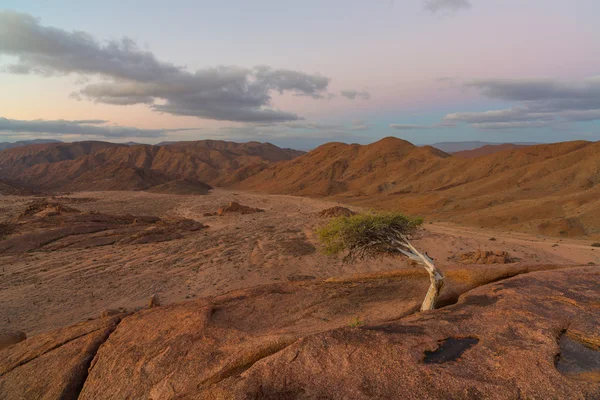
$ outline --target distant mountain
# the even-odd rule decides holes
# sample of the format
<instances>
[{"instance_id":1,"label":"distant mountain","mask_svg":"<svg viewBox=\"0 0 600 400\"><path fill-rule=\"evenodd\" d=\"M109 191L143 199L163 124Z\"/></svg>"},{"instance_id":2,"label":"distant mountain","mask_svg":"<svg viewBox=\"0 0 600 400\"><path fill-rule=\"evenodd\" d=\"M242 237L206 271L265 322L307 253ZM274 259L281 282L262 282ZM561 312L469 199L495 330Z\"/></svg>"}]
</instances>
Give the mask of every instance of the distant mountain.
<instances>
[{"instance_id":1,"label":"distant mountain","mask_svg":"<svg viewBox=\"0 0 600 400\"><path fill-rule=\"evenodd\" d=\"M469 158L475 158L484 156L507 150L512 150L528 146L528 145L505 143L507 144L487 145L470 150L465 150L451 153L454 157Z\"/></svg>"},{"instance_id":2,"label":"distant mountain","mask_svg":"<svg viewBox=\"0 0 600 400\"><path fill-rule=\"evenodd\" d=\"M58 140L48 139L34 139L32 140L28 140L13 142L0 142L0 151L3 150L12 148L17 147L30 145L35 144L58 143L62 142Z\"/></svg>"},{"instance_id":3,"label":"distant mountain","mask_svg":"<svg viewBox=\"0 0 600 400\"><path fill-rule=\"evenodd\" d=\"M462 151L473 150L485 146L493 146L500 145L508 143L497 143L478 141L466 141L462 142L441 142L432 144L431 146L441 150L448 153L453 153ZM524 146L529 145L534 145L540 143L528 142L517 142L512 144Z\"/></svg>"},{"instance_id":4,"label":"distant mountain","mask_svg":"<svg viewBox=\"0 0 600 400\"><path fill-rule=\"evenodd\" d=\"M190 185L198 185L199 191L205 190L205 185L219 185L226 181L230 184L247 177L250 170L254 173L259 172L274 162L287 161L304 153L280 148L271 144L254 142L244 143L205 140L194 142L179 142L164 146L119 144L103 142L85 142L42 144L25 146L6 150L0 153L0 178L4 178L41 191L131 190L145 190L174 181L183 181L164 186L159 190L193 191Z\"/></svg>"}]
</instances>

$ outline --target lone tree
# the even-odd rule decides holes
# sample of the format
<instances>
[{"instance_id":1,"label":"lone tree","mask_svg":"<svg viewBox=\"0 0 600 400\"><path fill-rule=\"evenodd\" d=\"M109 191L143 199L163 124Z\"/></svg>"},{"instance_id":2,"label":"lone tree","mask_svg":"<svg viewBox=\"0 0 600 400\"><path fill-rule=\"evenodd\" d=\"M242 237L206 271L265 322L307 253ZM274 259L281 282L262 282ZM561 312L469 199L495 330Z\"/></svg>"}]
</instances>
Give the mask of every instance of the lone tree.
<instances>
[{"instance_id":1,"label":"lone tree","mask_svg":"<svg viewBox=\"0 0 600 400\"><path fill-rule=\"evenodd\" d=\"M342 216L331 220L328 224L317 232L327 254L334 255L346 252L344 260L371 258L386 254L400 254L422 265L429 274L431 284L421 307L421 311L434 309L436 302L444 283L444 275L434 264L431 258L417 250L409 241L414 235L422 224L423 220L419 218L410 218L398 212L387 212L385 213L360 214L347 217Z\"/></svg>"}]
</instances>

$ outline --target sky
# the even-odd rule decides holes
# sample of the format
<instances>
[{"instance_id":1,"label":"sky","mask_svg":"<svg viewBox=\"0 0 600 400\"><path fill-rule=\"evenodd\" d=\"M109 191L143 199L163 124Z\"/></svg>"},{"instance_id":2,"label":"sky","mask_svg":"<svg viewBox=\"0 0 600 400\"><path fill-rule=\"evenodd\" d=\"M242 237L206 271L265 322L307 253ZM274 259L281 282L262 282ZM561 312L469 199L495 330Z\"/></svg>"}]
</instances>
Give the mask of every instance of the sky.
<instances>
[{"instance_id":1,"label":"sky","mask_svg":"<svg viewBox=\"0 0 600 400\"><path fill-rule=\"evenodd\" d=\"M396 136L418 144L453 141L518 142L549 142L600 139L600 2L594 0L403 0L205 1L105 0L101 2L0 0L0 141L52 138L65 141L88 140L152 143L164 141L211 139L270 142L282 146L309 150L327 141L369 143L387 136Z\"/></svg>"}]
</instances>

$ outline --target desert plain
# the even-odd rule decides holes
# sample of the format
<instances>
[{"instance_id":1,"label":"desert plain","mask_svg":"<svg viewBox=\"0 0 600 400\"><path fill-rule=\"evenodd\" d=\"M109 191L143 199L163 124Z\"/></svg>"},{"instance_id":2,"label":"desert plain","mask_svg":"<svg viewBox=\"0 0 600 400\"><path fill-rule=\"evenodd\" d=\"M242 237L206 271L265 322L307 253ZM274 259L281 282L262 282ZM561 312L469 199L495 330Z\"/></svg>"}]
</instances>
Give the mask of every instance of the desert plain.
<instances>
[{"instance_id":1,"label":"desert plain","mask_svg":"<svg viewBox=\"0 0 600 400\"><path fill-rule=\"evenodd\" d=\"M3 305L0 316L3 326L24 331L31 335L96 317L105 309L133 310L145 306L152 294L158 294L164 304L169 304L194 298L218 295L231 291L270 283L319 280L402 269L419 270L400 257L386 257L381 259L348 263L322 254L314 231L328 221L319 212L341 204L317 199L216 189L203 196L159 194L143 192L86 192L48 198L51 204L62 204L76 211L58 211L62 214L95 212L113 216L130 215L135 217L184 218L202 223L206 228L186 233L185 237L172 236L147 243L117 243L110 232L89 233L45 240L33 251L22 252L3 248L0 296ZM591 246L592 240L564 239L460 226L449 223L427 223L415 243L433 257L442 269L463 265L459 255L479 251L506 252L511 259L501 263L520 265L575 265L600 264L600 249ZM16 217L30 204L46 197L8 197L0 198L0 206L7 217ZM265 210L260 213L204 216L231 202Z\"/></svg>"}]
</instances>

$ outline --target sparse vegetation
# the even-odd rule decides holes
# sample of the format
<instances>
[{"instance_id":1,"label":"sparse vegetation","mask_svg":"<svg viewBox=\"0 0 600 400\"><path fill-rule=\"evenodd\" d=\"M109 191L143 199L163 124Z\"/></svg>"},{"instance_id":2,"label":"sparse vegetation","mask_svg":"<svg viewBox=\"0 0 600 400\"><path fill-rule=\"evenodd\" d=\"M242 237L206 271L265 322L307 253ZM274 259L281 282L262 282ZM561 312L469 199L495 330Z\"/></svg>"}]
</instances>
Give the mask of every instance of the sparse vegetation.
<instances>
[{"instance_id":1,"label":"sparse vegetation","mask_svg":"<svg viewBox=\"0 0 600 400\"><path fill-rule=\"evenodd\" d=\"M332 220L325 226L317 231L320 239L324 246L325 253L329 255L337 255L343 253L346 261L356 259L370 258L388 254L402 255L424 266L430 276L431 285L421 307L421 311L434 309L436 301L443 286L444 276L440 270L436 268L431 258L421 253L411 244L410 240L417 231L424 221L420 218L414 218L408 217L398 212L383 212L379 213L362 214L346 217L339 217Z\"/></svg>"},{"instance_id":2,"label":"sparse vegetation","mask_svg":"<svg viewBox=\"0 0 600 400\"><path fill-rule=\"evenodd\" d=\"M336 255L347 250L346 260L381 255L385 253L399 254L397 245L390 241L393 239L412 236L423 222L421 218L411 218L397 212L362 214L347 217L343 216L333 219L325 226L317 231L320 239L324 246L325 253L329 255Z\"/></svg>"},{"instance_id":3,"label":"sparse vegetation","mask_svg":"<svg viewBox=\"0 0 600 400\"><path fill-rule=\"evenodd\" d=\"M489 238L489 241L496 241L498 240L494 237Z\"/></svg>"},{"instance_id":4,"label":"sparse vegetation","mask_svg":"<svg viewBox=\"0 0 600 400\"><path fill-rule=\"evenodd\" d=\"M600 247L600 242L594 242L596 243L592 243L591 246L594 247Z\"/></svg>"},{"instance_id":5,"label":"sparse vegetation","mask_svg":"<svg viewBox=\"0 0 600 400\"><path fill-rule=\"evenodd\" d=\"M358 327L364 324L362 320L361 320L359 316L357 316L347 324L349 325L347 326L354 327Z\"/></svg>"}]
</instances>

